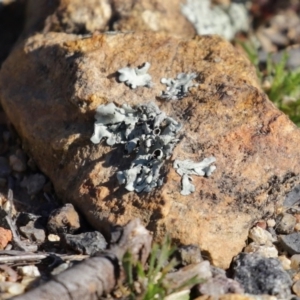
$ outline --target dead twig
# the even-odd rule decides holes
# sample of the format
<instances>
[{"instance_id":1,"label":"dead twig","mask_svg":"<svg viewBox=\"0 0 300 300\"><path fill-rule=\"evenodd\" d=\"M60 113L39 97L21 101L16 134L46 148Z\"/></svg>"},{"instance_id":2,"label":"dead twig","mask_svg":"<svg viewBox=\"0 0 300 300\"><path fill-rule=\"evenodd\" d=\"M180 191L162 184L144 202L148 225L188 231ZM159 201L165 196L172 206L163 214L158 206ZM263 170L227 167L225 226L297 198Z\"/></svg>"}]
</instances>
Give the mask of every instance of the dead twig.
<instances>
[{"instance_id":1,"label":"dead twig","mask_svg":"<svg viewBox=\"0 0 300 300\"><path fill-rule=\"evenodd\" d=\"M148 231L141 224L140 219L135 219L130 222L124 227L122 235L118 242L112 246L111 250L104 253L100 253L99 256L89 258L59 274L51 280L43 285L22 295L15 297L14 300L30 300L34 299L53 300L71 300L78 299L83 300L98 299L101 295L110 293L123 277L122 266L121 261L124 255L127 251L131 253L133 258L145 262L150 253L151 247L152 237Z\"/></svg>"}]
</instances>

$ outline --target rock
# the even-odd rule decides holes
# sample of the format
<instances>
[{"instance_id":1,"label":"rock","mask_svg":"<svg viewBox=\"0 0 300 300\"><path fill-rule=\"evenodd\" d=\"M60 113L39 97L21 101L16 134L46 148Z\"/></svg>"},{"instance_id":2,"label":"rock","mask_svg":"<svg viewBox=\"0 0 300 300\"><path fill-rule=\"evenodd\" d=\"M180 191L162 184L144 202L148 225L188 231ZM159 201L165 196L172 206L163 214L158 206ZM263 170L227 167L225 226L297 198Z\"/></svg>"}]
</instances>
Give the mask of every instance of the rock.
<instances>
[{"instance_id":1,"label":"rock","mask_svg":"<svg viewBox=\"0 0 300 300\"><path fill-rule=\"evenodd\" d=\"M18 267L17 269L19 274L24 276L33 277L37 277L41 276L41 275L37 267L33 265L29 265L27 266Z\"/></svg>"},{"instance_id":2,"label":"rock","mask_svg":"<svg viewBox=\"0 0 300 300\"><path fill-rule=\"evenodd\" d=\"M83 233L76 235L67 234L63 234L61 240L63 246L73 250L80 254L82 254L93 255L99 251L103 251L107 247L107 243L105 239L101 233L96 231L94 232L89 232Z\"/></svg>"},{"instance_id":3,"label":"rock","mask_svg":"<svg viewBox=\"0 0 300 300\"><path fill-rule=\"evenodd\" d=\"M26 166L26 162L20 158L16 155L15 156L14 154L9 156L9 163L13 171L19 172L23 172L25 171L27 167Z\"/></svg>"},{"instance_id":4,"label":"rock","mask_svg":"<svg viewBox=\"0 0 300 300\"><path fill-rule=\"evenodd\" d=\"M21 183L21 186L27 189L29 195L34 195L41 191L46 181L46 179L44 175L40 174L36 174L32 175L28 176L30 177L25 177Z\"/></svg>"},{"instance_id":5,"label":"rock","mask_svg":"<svg viewBox=\"0 0 300 300\"><path fill-rule=\"evenodd\" d=\"M279 241L282 247L291 255L296 254L300 254L300 232L296 232L286 235L280 235L279 237Z\"/></svg>"},{"instance_id":6,"label":"rock","mask_svg":"<svg viewBox=\"0 0 300 300\"><path fill-rule=\"evenodd\" d=\"M201 262L203 259L201 255L201 252L199 247L195 245L185 245L177 248L174 254L174 255L179 263L181 264L179 265L185 266L191 264L195 264Z\"/></svg>"},{"instance_id":7,"label":"rock","mask_svg":"<svg viewBox=\"0 0 300 300\"><path fill-rule=\"evenodd\" d=\"M242 294L245 292L244 291L240 284L237 281L219 275L215 277L210 279L203 283L197 286L197 290L203 295L219 296L225 294L231 293L236 294Z\"/></svg>"},{"instance_id":8,"label":"rock","mask_svg":"<svg viewBox=\"0 0 300 300\"><path fill-rule=\"evenodd\" d=\"M9 163L5 157L0 157L0 177L6 177L11 173L11 169Z\"/></svg>"},{"instance_id":9,"label":"rock","mask_svg":"<svg viewBox=\"0 0 300 300\"><path fill-rule=\"evenodd\" d=\"M81 34L92 33L98 30L108 29L109 22L112 16L112 10L111 6L110 1L106 0L87 0L83 3L82 1L78 0L60 0L57 8L54 13L47 17L46 24L43 32L54 31L59 31L69 33L74 33ZM34 1L31 1L32 8L30 9L34 10Z\"/></svg>"},{"instance_id":10,"label":"rock","mask_svg":"<svg viewBox=\"0 0 300 300\"><path fill-rule=\"evenodd\" d=\"M261 227L257 226L254 226L249 232L249 239L250 237L253 241L254 242L259 245L269 245L271 246L274 240L270 232L269 232Z\"/></svg>"},{"instance_id":11,"label":"rock","mask_svg":"<svg viewBox=\"0 0 300 300\"><path fill-rule=\"evenodd\" d=\"M253 242L246 246L244 250L245 253L256 253L261 255L267 258L272 257L278 257L278 251L274 245L259 245Z\"/></svg>"},{"instance_id":12,"label":"rock","mask_svg":"<svg viewBox=\"0 0 300 300\"><path fill-rule=\"evenodd\" d=\"M265 230L267 227L267 222L263 220L261 220L257 222L256 225L258 227L260 227Z\"/></svg>"},{"instance_id":13,"label":"rock","mask_svg":"<svg viewBox=\"0 0 300 300\"><path fill-rule=\"evenodd\" d=\"M47 238L48 238L48 241L53 242L59 242L60 241L60 237L57 235L53 234L49 234Z\"/></svg>"},{"instance_id":14,"label":"rock","mask_svg":"<svg viewBox=\"0 0 300 300\"><path fill-rule=\"evenodd\" d=\"M272 228L275 227L276 223L277 222L273 219L269 219L267 222L267 226Z\"/></svg>"},{"instance_id":15,"label":"rock","mask_svg":"<svg viewBox=\"0 0 300 300\"><path fill-rule=\"evenodd\" d=\"M296 224L296 219L293 215L286 213L282 213L284 214L279 215L277 219L276 230L277 233L282 234L287 234L293 232L294 228Z\"/></svg>"},{"instance_id":16,"label":"rock","mask_svg":"<svg viewBox=\"0 0 300 300\"><path fill-rule=\"evenodd\" d=\"M154 234L156 240L161 241L167 232L180 244L196 244L210 257L213 264L227 269L233 256L239 253L245 245L250 226L268 214L272 214L278 202L295 186L300 183L300 165L294 163L300 160L300 154L297 150L300 140L300 133L294 124L270 102L260 90L254 70L250 63L227 42L216 36L196 37L190 40L149 32L95 34L91 37L52 32L47 34L37 34L20 43L5 62L0 72L0 98L3 107L22 139L24 146L44 173L48 176L60 198L73 203L94 227L109 236L111 223L122 225L134 217L140 217ZM183 124L182 136L173 153L171 160L164 164L161 175L163 185L149 193L128 192L117 180L116 173L129 167L132 158L125 154L123 145L111 149L106 143L95 145L90 142L93 131L95 110L99 105L114 102L118 107L127 102L131 107L154 99L160 110ZM173 159L200 161L212 155L216 158L216 170L209 178L194 176L195 192L186 197L180 194L180 177L172 167ZM161 78L175 78L179 73L190 71L199 74L195 81L199 85L190 90L187 97L175 102L162 100L158 97L165 88L160 82ZM126 66L137 67L148 60L151 65L149 72L155 85L151 88L141 87L133 90L117 81L116 71Z\"/></svg>"},{"instance_id":17,"label":"rock","mask_svg":"<svg viewBox=\"0 0 300 300\"><path fill-rule=\"evenodd\" d=\"M122 31L135 30L146 30L159 31L171 34L172 35L181 36L186 38L193 37L196 32L193 26L181 12L181 5L186 1L180 0L167 0L159 2L146 0L134 1L132 0L125 2L121 0L113 0L112 4L114 11L114 15L119 16L112 24L113 29Z\"/></svg>"},{"instance_id":18,"label":"rock","mask_svg":"<svg viewBox=\"0 0 300 300\"><path fill-rule=\"evenodd\" d=\"M23 284L17 283L16 282L11 284L10 284L7 290L7 292L11 294L12 295L18 295L23 294L25 290L25 286L21 285Z\"/></svg>"},{"instance_id":19,"label":"rock","mask_svg":"<svg viewBox=\"0 0 300 300\"><path fill-rule=\"evenodd\" d=\"M45 231L44 229L38 220L34 221L30 221L24 226L19 227L20 232L27 238L35 242L40 243L44 242L44 241L46 237Z\"/></svg>"},{"instance_id":20,"label":"rock","mask_svg":"<svg viewBox=\"0 0 300 300\"><path fill-rule=\"evenodd\" d=\"M300 296L300 280L298 280L295 282L294 283L292 287L293 292L298 296Z\"/></svg>"},{"instance_id":21,"label":"rock","mask_svg":"<svg viewBox=\"0 0 300 300\"><path fill-rule=\"evenodd\" d=\"M291 260L286 257L285 255L282 255L278 257L278 258L281 263L284 270L290 270L291 268Z\"/></svg>"},{"instance_id":22,"label":"rock","mask_svg":"<svg viewBox=\"0 0 300 300\"><path fill-rule=\"evenodd\" d=\"M6 249L5 248L10 241L12 241L12 235L11 231L2 227L0 227L0 250Z\"/></svg>"},{"instance_id":23,"label":"rock","mask_svg":"<svg viewBox=\"0 0 300 300\"><path fill-rule=\"evenodd\" d=\"M78 229L80 228L80 218L73 205L69 203L67 203L62 207L57 209L52 212L51 213L48 220L47 227L50 233L56 234L61 233L73 233Z\"/></svg>"},{"instance_id":24,"label":"rock","mask_svg":"<svg viewBox=\"0 0 300 300\"><path fill-rule=\"evenodd\" d=\"M297 223L294 228L294 230L299 232L300 230L300 223Z\"/></svg>"},{"instance_id":25,"label":"rock","mask_svg":"<svg viewBox=\"0 0 300 300\"><path fill-rule=\"evenodd\" d=\"M291 260L291 268L295 270L299 270L300 262L300 254L294 254L296 255L292 255Z\"/></svg>"},{"instance_id":26,"label":"rock","mask_svg":"<svg viewBox=\"0 0 300 300\"><path fill-rule=\"evenodd\" d=\"M292 282L289 276L282 267L281 263L277 259L273 258L264 258L263 256L255 254L249 254L241 253L234 259L233 266L233 270L234 274L233 278L240 283L243 287L246 293L257 295L262 294L276 295L279 299L288 299L291 294L290 290Z\"/></svg>"}]
</instances>

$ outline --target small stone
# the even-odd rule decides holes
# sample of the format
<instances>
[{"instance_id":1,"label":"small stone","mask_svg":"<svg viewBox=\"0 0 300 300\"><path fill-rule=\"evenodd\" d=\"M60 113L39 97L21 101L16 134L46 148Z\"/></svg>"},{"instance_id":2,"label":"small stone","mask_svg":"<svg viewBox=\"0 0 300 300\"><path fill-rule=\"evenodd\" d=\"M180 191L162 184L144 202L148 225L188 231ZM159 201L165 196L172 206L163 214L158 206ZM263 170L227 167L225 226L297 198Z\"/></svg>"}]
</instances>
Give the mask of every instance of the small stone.
<instances>
[{"instance_id":1,"label":"small stone","mask_svg":"<svg viewBox=\"0 0 300 300\"><path fill-rule=\"evenodd\" d=\"M37 267L33 265L29 265L27 266L18 267L17 269L19 274L24 276L33 277L37 277L41 276L41 275Z\"/></svg>"},{"instance_id":2,"label":"small stone","mask_svg":"<svg viewBox=\"0 0 300 300\"><path fill-rule=\"evenodd\" d=\"M11 231L2 227L0 227L0 250L3 250L12 239L12 235Z\"/></svg>"},{"instance_id":3,"label":"small stone","mask_svg":"<svg viewBox=\"0 0 300 300\"><path fill-rule=\"evenodd\" d=\"M78 229L80 228L80 218L73 205L69 203L67 203L62 207L51 212L51 213L49 217L47 227L50 233L56 234L61 233L73 233Z\"/></svg>"},{"instance_id":4,"label":"small stone","mask_svg":"<svg viewBox=\"0 0 300 300\"><path fill-rule=\"evenodd\" d=\"M286 235L280 235L279 237L279 241L283 248L291 255L296 254L300 254L300 232L296 232Z\"/></svg>"},{"instance_id":5,"label":"small stone","mask_svg":"<svg viewBox=\"0 0 300 300\"><path fill-rule=\"evenodd\" d=\"M22 161L18 156L14 155L10 155L9 158L9 163L13 171L20 172L24 172L26 169L26 162Z\"/></svg>"},{"instance_id":6,"label":"small stone","mask_svg":"<svg viewBox=\"0 0 300 300\"><path fill-rule=\"evenodd\" d=\"M300 264L300 254L296 254L292 256L291 259L291 268L295 270L299 270Z\"/></svg>"},{"instance_id":7,"label":"small stone","mask_svg":"<svg viewBox=\"0 0 300 300\"><path fill-rule=\"evenodd\" d=\"M165 297L164 296L164 300L186 300L190 299L189 294L190 296L190 289L187 289L177 292L172 293L169 295Z\"/></svg>"},{"instance_id":8,"label":"small stone","mask_svg":"<svg viewBox=\"0 0 300 300\"><path fill-rule=\"evenodd\" d=\"M60 237L57 235L53 234L49 234L48 237L48 241L53 242L59 242L60 241Z\"/></svg>"},{"instance_id":9,"label":"small stone","mask_svg":"<svg viewBox=\"0 0 300 300\"><path fill-rule=\"evenodd\" d=\"M277 258L280 260L280 261L284 270L290 270L291 268L291 260L286 257L285 255L282 255Z\"/></svg>"},{"instance_id":10,"label":"small stone","mask_svg":"<svg viewBox=\"0 0 300 300\"><path fill-rule=\"evenodd\" d=\"M254 242L259 245L272 245L273 240L274 240L271 234L266 230L260 227L256 226L249 231L249 235L248 235L253 241Z\"/></svg>"},{"instance_id":11,"label":"small stone","mask_svg":"<svg viewBox=\"0 0 300 300\"><path fill-rule=\"evenodd\" d=\"M44 175L40 174L36 174L32 175L28 176L30 177L25 177L21 183L21 186L28 189L27 190L27 191L29 195L34 195L41 191L46 181L46 179Z\"/></svg>"},{"instance_id":12,"label":"small stone","mask_svg":"<svg viewBox=\"0 0 300 300\"><path fill-rule=\"evenodd\" d=\"M45 231L37 220L36 221L32 221L28 222L26 226L23 226L19 227L20 232L27 238L38 243L40 243L44 242L46 235L45 236Z\"/></svg>"},{"instance_id":13,"label":"small stone","mask_svg":"<svg viewBox=\"0 0 300 300\"><path fill-rule=\"evenodd\" d=\"M93 255L99 251L103 251L107 247L107 243L105 239L101 233L97 231L93 231L95 232L89 232L83 233L76 235L68 234L64 234L62 237L62 244L66 247L75 251L80 254L82 254Z\"/></svg>"},{"instance_id":14,"label":"small stone","mask_svg":"<svg viewBox=\"0 0 300 300\"><path fill-rule=\"evenodd\" d=\"M276 221L274 219L270 219L268 220L267 221L267 226L272 228L276 225Z\"/></svg>"},{"instance_id":15,"label":"small stone","mask_svg":"<svg viewBox=\"0 0 300 300\"><path fill-rule=\"evenodd\" d=\"M298 280L293 284L292 288L293 292L298 296L300 296L300 280Z\"/></svg>"},{"instance_id":16,"label":"small stone","mask_svg":"<svg viewBox=\"0 0 300 300\"><path fill-rule=\"evenodd\" d=\"M219 296L221 295L230 293L235 294L241 294L245 293L240 283L234 280L221 275L216 275L218 276L209 279L205 282L201 284L198 285L197 289L202 295Z\"/></svg>"},{"instance_id":17,"label":"small stone","mask_svg":"<svg viewBox=\"0 0 300 300\"><path fill-rule=\"evenodd\" d=\"M233 266L233 270L234 274L233 278L240 283L243 287L246 293L258 295L263 294L275 295L281 299L289 299L291 293L290 289L292 284L292 280L288 274L283 268L279 260L274 258L265 258L260 255L256 254L251 254L241 253L234 259Z\"/></svg>"},{"instance_id":18,"label":"small stone","mask_svg":"<svg viewBox=\"0 0 300 300\"><path fill-rule=\"evenodd\" d=\"M263 228L261 229L266 229L267 227L267 223L265 222L267 221L261 220L257 222L256 225L257 226Z\"/></svg>"},{"instance_id":19,"label":"small stone","mask_svg":"<svg viewBox=\"0 0 300 300\"><path fill-rule=\"evenodd\" d=\"M185 266L191 264L195 264L200 262L204 260L203 259L201 255L201 252L199 247L195 245L183 245L185 246L181 246L176 250L174 255L181 265Z\"/></svg>"},{"instance_id":20,"label":"small stone","mask_svg":"<svg viewBox=\"0 0 300 300\"><path fill-rule=\"evenodd\" d=\"M54 275L58 275L60 273L64 271L70 267L70 263L65 263L67 262L63 263L58 266L52 270L51 274L54 276Z\"/></svg>"},{"instance_id":21,"label":"small stone","mask_svg":"<svg viewBox=\"0 0 300 300\"><path fill-rule=\"evenodd\" d=\"M11 168L8 161L5 157L0 157L0 177L7 177L11 172Z\"/></svg>"},{"instance_id":22,"label":"small stone","mask_svg":"<svg viewBox=\"0 0 300 300\"><path fill-rule=\"evenodd\" d=\"M300 231L300 223L296 223L295 227L294 228L295 231Z\"/></svg>"},{"instance_id":23,"label":"small stone","mask_svg":"<svg viewBox=\"0 0 300 300\"><path fill-rule=\"evenodd\" d=\"M25 286L21 285L23 284L17 283L13 283L8 287L7 292L10 293L12 295L19 295L23 293L24 293L25 290Z\"/></svg>"},{"instance_id":24,"label":"small stone","mask_svg":"<svg viewBox=\"0 0 300 300\"><path fill-rule=\"evenodd\" d=\"M274 245L257 245L257 244L253 242L251 243L245 247L244 252L247 253L256 253L261 255L267 258L274 257L278 257L278 251Z\"/></svg>"},{"instance_id":25,"label":"small stone","mask_svg":"<svg viewBox=\"0 0 300 300\"><path fill-rule=\"evenodd\" d=\"M282 234L287 234L293 232L294 228L296 224L296 219L293 215L286 213L282 213L278 218L276 228L276 232Z\"/></svg>"}]
</instances>

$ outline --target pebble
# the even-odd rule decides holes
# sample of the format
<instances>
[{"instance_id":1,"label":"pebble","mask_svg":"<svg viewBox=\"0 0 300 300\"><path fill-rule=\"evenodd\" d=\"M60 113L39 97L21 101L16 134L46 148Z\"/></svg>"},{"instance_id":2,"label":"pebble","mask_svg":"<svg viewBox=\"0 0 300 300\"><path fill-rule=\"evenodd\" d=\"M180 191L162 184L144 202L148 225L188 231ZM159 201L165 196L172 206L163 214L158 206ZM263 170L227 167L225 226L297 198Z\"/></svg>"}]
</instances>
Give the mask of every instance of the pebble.
<instances>
[{"instance_id":1,"label":"pebble","mask_svg":"<svg viewBox=\"0 0 300 300\"><path fill-rule=\"evenodd\" d=\"M295 231L300 231L300 223L297 223L294 228Z\"/></svg>"},{"instance_id":2,"label":"pebble","mask_svg":"<svg viewBox=\"0 0 300 300\"><path fill-rule=\"evenodd\" d=\"M17 270L20 275L31 277L37 277L41 276L41 275L37 267L33 265L30 265L26 266L18 267Z\"/></svg>"},{"instance_id":3,"label":"pebble","mask_svg":"<svg viewBox=\"0 0 300 300\"><path fill-rule=\"evenodd\" d=\"M51 212L51 213L48 220L47 226L49 233L57 234L60 233L73 233L78 229L80 228L80 218L73 205L69 203L67 203L62 207Z\"/></svg>"},{"instance_id":4,"label":"pebble","mask_svg":"<svg viewBox=\"0 0 300 300\"><path fill-rule=\"evenodd\" d=\"M277 222L273 219L269 219L268 221L267 219L267 226L272 228L275 227L276 223Z\"/></svg>"},{"instance_id":5,"label":"pebble","mask_svg":"<svg viewBox=\"0 0 300 300\"><path fill-rule=\"evenodd\" d=\"M279 237L279 241L282 247L291 255L296 254L300 254L300 232L296 232L286 235L280 235Z\"/></svg>"},{"instance_id":6,"label":"pebble","mask_svg":"<svg viewBox=\"0 0 300 300\"><path fill-rule=\"evenodd\" d=\"M253 241L254 242L259 245L272 245L273 240L274 240L271 234L266 230L258 226L256 226L249 230L249 239L250 237Z\"/></svg>"},{"instance_id":7,"label":"pebble","mask_svg":"<svg viewBox=\"0 0 300 300\"><path fill-rule=\"evenodd\" d=\"M97 231L93 231L95 232L87 232L76 235L68 234L63 234L61 240L64 247L74 250L77 253L82 254L93 255L98 252L103 250L107 248L107 243L105 239L101 233Z\"/></svg>"},{"instance_id":8,"label":"pebble","mask_svg":"<svg viewBox=\"0 0 300 300\"><path fill-rule=\"evenodd\" d=\"M291 268L295 270L299 270L300 264L300 254L296 254L292 256L291 259Z\"/></svg>"},{"instance_id":9,"label":"pebble","mask_svg":"<svg viewBox=\"0 0 300 300\"><path fill-rule=\"evenodd\" d=\"M24 172L26 169L26 162L22 161L22 159L21 159L15 155L10 155L9 158L9 163L13 171L20 172Z\"/></svg>"},{"instance_id":10,"label":"pebble","mask_svg":"<svg viewBox=\"0 0 300 300\"><path fill-rule=\"evenodd\" d=\"M184 246L177 247L179 248L175 251L174 255L178 261L182 266L186 266L187 265L201 262L203 259L201 255L201 252L199 247L195 245L184 245Z\"/></svg>"},{"instance_id":11,"label":"pebble","mask_svg":"<svg viewBox=\"0 0 300 300\"><path fill-rule=\"evenodd\" d=\"M203 295L208 295L217 297L221 295L230 293L237 294L241 294L245 293L240 283L232 279L226 277L226 276L216 275L218 276L209 279L205 282L197 286L197 290Z\"/></svg>"},{"instance_id":12,"label":"pebble","mask_svg":"<svg viewBox=\"0 0 300 300\"><path fill-rule=\"evenodd\" d=\"M29 221L26 226L23 226L19 227L20 232L27 238L38 243L43 243L46 237L45 231L39 223L38 221Z\"/></svg>"},{"instance_id":13,"label":"pebble","mask_svg":"<svg viewBox=\"0 0 300 300\"><path fill-rule=\"evenodd\" d=\"M51 274L53 275L57 275L64 271L70 267L70 263L64 262L66 263L63 263L58 266L52 270Z\"/></svg>"},{"instance_id":14,"label":"pebble","mask_svg":"<svg viewBox=\"0 0 300 300\"><path fill-rule=\"evenodd\" d=\"M285 255L282 255L278 257L278 258L281 263L284 270L290 270L291 268L291 260L286 257Z\"/></svg>"},{"instance_id":15,"label":"pebble","mask_svg":"<svg viewBox=\"0 0 300 300\"><path fill-rule=\"evenodd\" d=\"M246 293L258 295L263 294L276 295L280 299L290 299L292 281L289 275L283 268L279 260L275 258L266 258L258 254L253 254L241 253L233 260L233 279L239 282L243 287Z\"/></svg>"},{"instance_id":16,"label":"pebble","mask_svg":"<svg viewBox=\"0 0 300 300\"><path fill-rule=\"evenodd\" d=\"M49 234L47 238L48 238L48 241L53 242L59 242L60 241L60 237L57 235L53 234Z\"/></svg>"},{"instance_id":17,"label":"pebble","mask_svg":"<svg viewBox=\"0 0 300 300\"><path fill-rule=\"evenodd\" d=\"M244 252L249 253L257 253L263 256L268 258L273 257L278 257L278 251L274 245L259 245L253 242L251 243L245 247Z\"/></svg>"},{"instance_id":18,"label":"pebble","mask_svg":"<svg viewBox=\"0 0 300 300\"><path fill-rule=\"evenodd\" d=\"M286 213L284 213L280 215L279 214L277 224L275 230L276 228L276 232L282 234L287 234L292 233L296 224L296 219L293 215Z\"/></svg>"},{"instance_id":19,"label":"pebble","mask_svg":"<svg viewBox=\"0 0 300 300\"><path fill-rule=\"evenodd\" d=\"M263 228L261 229L266 229L267 227L267 223L265 222L267 221L261 220L257 222L256 225L257 226Z\"/></svg>"},{"instance_id":20,"label":"pebble","mask_svg":"<svg viewBox=\"0 0 300 300\"><path fill-rule=\"evenodd\" d=\"M12 239L12 235L11 231L2 227L0 227L0 250L3 250Z\"/></svg>"},{"instance_id":21,"label":"pebble","mask_svg":"<svg viewBox=\"0 0 300 300\"><path fill-rule=\"evenodd\" d=\"M29 195L34 195L36 194L43 189L44 184L46 183L46 179L44 175L40 174L36 173L38 174L31 175L27 177L25 177L21 183L21 187L22 187L26 188Z\"/></svg>"},{"instance_id":22,"label":"pebble","mask_svg":"<svg viewBox=\"0 0 300 300\"><path fill-rule=\"evenodd\" d=\"M293 292L298 296L300 296L300 280L298 280L293 284L292 288Z\"/></svg>"}]
</instances>

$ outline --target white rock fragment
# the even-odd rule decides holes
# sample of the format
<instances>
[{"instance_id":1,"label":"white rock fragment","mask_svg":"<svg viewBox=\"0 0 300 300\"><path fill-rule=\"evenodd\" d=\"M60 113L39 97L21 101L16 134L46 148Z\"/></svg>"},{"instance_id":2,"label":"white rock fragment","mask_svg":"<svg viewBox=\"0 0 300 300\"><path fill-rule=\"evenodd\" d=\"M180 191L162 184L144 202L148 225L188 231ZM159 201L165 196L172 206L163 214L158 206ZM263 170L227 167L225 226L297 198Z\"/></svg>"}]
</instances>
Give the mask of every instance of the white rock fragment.
<instances>
[{"instance_id":1,"label":"white rock fragment","mask_svg":"<svg viewBox=\"0 0 300 300\"><path fill-rule=\"evenodd\" d=\"M173 164L173 166L177 173L181 176L182 176L181 186L182 186L181 190L181 194L184 195L188 195L194 192L195 191L195 187L192 183L192 179L189 175L207 176L207 177L211 175L216 168L216 166L211 165L212 163L216 161L215 157L211 156L198 163L194 162L190 160L175 160Z\"/></svg>"},{"instance_id":2,"label":"white rock fragment","mask_svg":"<svg viewBox=\"0 0 300 300\"><path fill-rule=\"evenodd\" d=\"M25 290L25 286L24 286L21 284L16 282L11 284L10 284L8 288L7 287L7 292L12 295L18 295L23 294Z\"/></svg>"},{"instance_id":3,"label":"white rock fragment","mask_svg":"<svg viewBox=\"0 0 300 300\"><path fill-rule=\"evenodd\" d=\"M161 98L164 98L168 100L177 100L181 99L186 96L190 88L199 85L197 84L192 83L192 80L196 78L198 74L194 73L187 74L185 73L182 73L178 74L176 79L168 78L162 78L160 82L166 85L167 85L167 90L162 92Z\"/></svg>"},{"instance_id":4,"label":"white rock fragment","mask_svg":"<svg viewBox=\"0 0 300 300\"><path fill-rule=\"evenodd\" d=\"M291 260L286 257L285 255L282 255L277 258L280 260L280 261L284 270L290 270L291 268Z\"/></svg>"},{"instance_id":5,"label":"white rock fragment","mask_svg":"<svg viewBox=\"0 0 300 300\"><path fill-rule=\"evenodd\" d=\"M273 245L271 244L275 241L271 233L264 229L258 226L254 226L249 232L249 233L248 237L252 239L253 241L254 242L259 245Z\"/></svg>"},{"instance_id":6,"label":"white rock fragment","mask_svg":"<svg viewBox=\"0 0 300 300\"><path fill-rule=\"evenodd\" d=\"M123 82L127 85L134 89L139 86L143 86L152 87L152 79L151 75L147 74L148 71L150 67L150 63L146 62L141 68L135 68L125 67L121 69L117 70L119 74L120 72L119 81Z\"/></svg>"},{"instance_id":7,"label":"white rock fragment","mask_svg":"<svg viewBox=\"0 0 300 300\"><path fill-rule=\"evenodd\" d=\"M18 267L17 269L19 274L24 276L33 277L37 277L41 276L41 275L37 267L33 265L29 265L27 266Z\"/></svg>"},{"instance_id":8,"label":"white rock fragment","mask_svg":"<svg viewBox=\"0 0 300 300\"><path fill-rule=\"evenodd\" d=\"M269 258L273 257L274 258L278 257L278 251L274 245L259 245L253 242L251 243L245 247L244 252L249 253L257 253L265 257Z\"/></svg>"}]
</instances>

